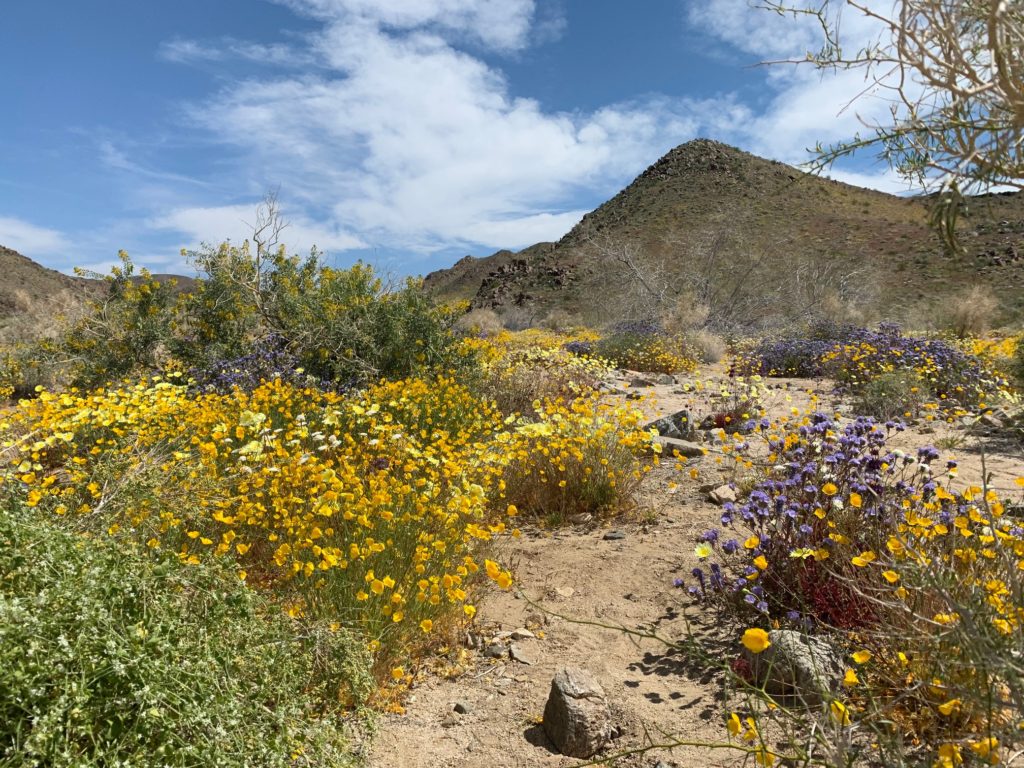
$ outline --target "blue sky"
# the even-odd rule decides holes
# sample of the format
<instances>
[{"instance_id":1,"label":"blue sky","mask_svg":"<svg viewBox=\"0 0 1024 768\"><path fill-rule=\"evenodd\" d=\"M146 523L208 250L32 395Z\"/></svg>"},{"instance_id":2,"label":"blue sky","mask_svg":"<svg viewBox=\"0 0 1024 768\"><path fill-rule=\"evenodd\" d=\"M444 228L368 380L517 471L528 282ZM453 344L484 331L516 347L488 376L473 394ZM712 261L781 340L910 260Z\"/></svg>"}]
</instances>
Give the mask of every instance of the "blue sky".
<instances>
[{"instance_id":1,"label":"blue sky","mask_svg":"<svg viewBox=\"0 0 1024 768\"><path fill-rule=\"evenodd\" d=\"M586 212L610 197L671 147L703 135L785 162L801 163L813 143L850 137L864 121L885 115L885 102L865 98L843 109L865 87L861 74L821 77L808 67L753 67L758 61L801 56L817 44L811 28L749 7L746 0L315 0L103 0L22 0L7 4L0 32L0 98L7 116L0 123L0 242L48 266L67 271L77 265L105 272L121 248L155 271L189 272L179 250L246 236L258 203L268 190L276 190L289 227L284 237L291 251L317 246L340 266L361 258L401 274L421 274L461 258L559 238ZM903 188L887 169L866 161L834 169L833 177L892 191ZM864 36L871 32L852 18L845 31Z\"/></svg>"}]
</instances>

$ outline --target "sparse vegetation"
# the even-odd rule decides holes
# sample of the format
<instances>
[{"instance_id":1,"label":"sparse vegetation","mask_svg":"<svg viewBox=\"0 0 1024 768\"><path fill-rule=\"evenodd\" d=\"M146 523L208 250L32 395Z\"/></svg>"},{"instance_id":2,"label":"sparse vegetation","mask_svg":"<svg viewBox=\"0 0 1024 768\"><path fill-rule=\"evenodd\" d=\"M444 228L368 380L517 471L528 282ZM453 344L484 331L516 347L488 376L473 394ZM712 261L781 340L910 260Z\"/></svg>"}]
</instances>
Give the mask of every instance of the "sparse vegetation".
<instances>
[{"instance_id":1,"label":"sparse vegetation","mask_svg":"<svg viewBox=\"0 0 1024 768\"><path fill-rule=\"evenodd\" d=\"M347 631L289 620L277 607L240 582L233 571L214 561L201 566L185 566L172 552L162 557L108 538L70 533L57 521L6 496L0 522L0 688L0 763L5 765L66 767L92 765L179 766L241 766L348 765L353 763L336 708L339 699L357 704L372 692L367 655Z\"/></svg>"}]
</instances>

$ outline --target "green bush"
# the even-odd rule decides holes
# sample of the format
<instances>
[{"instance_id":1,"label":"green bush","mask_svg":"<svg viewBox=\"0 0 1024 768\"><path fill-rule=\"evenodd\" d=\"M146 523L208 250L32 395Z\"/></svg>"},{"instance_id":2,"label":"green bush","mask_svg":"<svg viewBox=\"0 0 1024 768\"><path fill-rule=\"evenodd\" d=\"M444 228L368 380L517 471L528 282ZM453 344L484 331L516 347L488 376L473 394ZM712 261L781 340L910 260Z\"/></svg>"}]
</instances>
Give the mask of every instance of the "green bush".
<instances>
[{"instance_id":1,"label":"green bush","mask_svg":"<svg viewBox=\"0 0 1024 768\"><path fill-rule=\"evenodd\" d=\"M1016 383L1019 389L1024 390L1024 333L1017 338L1013 359L1010 364L1010 373L1016 379Z\"/></svg>"},{"instance_id":2,"label":"green bush","mask_svg":"<svg viewBox=\"0 0 1024 768\"><path fill-rule=\"evenodd\" d=\"M364 382L383 377L401 378L428 370L445 370L459 364L456 341L450 330L458 317L433 303L418 281L409 279L396 288L386 285L370 266L359 263L348 269L334 269L321 264L315 254L305 261L281 255L276 260L270 282L271 332L283 338L308 373L318 378L342 384Z\"/></svg>"},{"instance_id":3,"label":"green bush","mask_svg":"<svg viewBox=\"0 0 1024 768\"><path fill-rule=\"evenodd\" d=\"M134 265L124 251L119 254L122 264L106 277L108 292L104 300L94 302L90 313L71 326L59 342L46 344L40 349L48 358L62 361L71 384L88 387L118 379L140 369L159 369L170 336L175 299L173 281L158 282L144 269L136 276Z\"/></svg>"},{"instance_id":4,"label":"green bush","mask_svg":"<svg viewBox=\"0 0 1024 768\"><path fill-rule=\"evenodd\" d=\"M173 556L165 560L125 550L110 540L71 534L18 508L0 515L0 725L0 766L264 766L343 765L351 763L337 716L338 700L354 704L370 687L364 656L346 633L315 629L290 620L240 583L235 575L214 565L185 566Z\"/></svg>"},{"instance_id":5,"label":"green bush","mask_svg":"<svg viewBox=\"0 0 1024 768\"><path fill-rule=\"evenodd\" d=\"M855 402L856 414L870 416L881 421L916 418L926 401L927 385L915 371L903 370L883 374L867 382L858 394Z\"/></svg>"},{"instance_id":6,"label":"green bush","mask_svg":"<svg viewBox=\"0 0 1024 768\"><path fill-rule=\"evenodd\" d=\"M187 254L201 274L190 293L177 294L173 281L158 282L143 269L139 275L125 252L121 254L122 263L106 279L110 288L105 298L55 340L37 343L27 354L36 367L0 367L0 387L20 391L35 384L40 370L47 373L43 385L66 384L89 388L132 375L150 374L174 365L200 373L230 369L237 360L264 353L268 344L295 359L307 374L338 386L360 385L382 377L399 378L428 371L446 371L466 363L450 330L457 318L455 311L436 305L415 279L392 287L376 275L372 267L359 263L345 270L328 267L315 250L307 259L259 250L254 256L246 242L240 248L227 243Z\"/></svg>"},{"instance_id":7,"label":"green bush","mask_svg":"<svg viewBox=\"0 0 1024 768\"><path fill-rule=\"evenodd\" d=\"M691 372L697 369L697 363L684 338L666 333L659 325L649 322L640 321L618 323L597 342L593 354L621 368L651 373L672 373Z\"/></svg>"}]
</instances>

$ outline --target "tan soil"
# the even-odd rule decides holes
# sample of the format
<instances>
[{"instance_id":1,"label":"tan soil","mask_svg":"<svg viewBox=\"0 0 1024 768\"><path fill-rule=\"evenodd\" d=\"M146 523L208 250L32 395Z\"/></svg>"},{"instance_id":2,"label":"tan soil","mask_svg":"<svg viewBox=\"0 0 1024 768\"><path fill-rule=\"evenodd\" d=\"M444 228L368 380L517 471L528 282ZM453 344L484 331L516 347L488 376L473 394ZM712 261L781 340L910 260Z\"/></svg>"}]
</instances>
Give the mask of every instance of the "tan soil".
<instances>
[{"instance_id":1,"label":"tan soil","mask_svg":"<svg viewBox=\"0 0 1024 768\"><path fill-rule=\"evenodd\" d=\"M422 675L411 691L404 715L383 715L369 758L370 768L510 768L524 766L574 766L583 762L556 754L543 733L541 717L554 672L563 665L580 666L592 672L604 686L622 733L600 757L607 757L673 741L712 745L725 741L723 676L709 667L695 668L663 644L605 627L646 628L673 642L687 636L687 625L725 663L737 654L737 628L720 624L672 585L677 576L692 581L695 537L718 521L720 511L699 489L722 478L729 463L716 464L714 451L702 460L690 460L702 474L697 481L664 465L647 476L632 520L552 531L531 530L507 542L501 558L515 565L516 591L489 593L478 614L478 629L487 639L499 631L527 627L543 637L515 642L533 664L487 659L479 648L463 652L467 669L459 676ZM700 746L678 746L671 750L653 749L608 762L626 768L665 766L710 768L743 763L743 753ZM981 482L981 461L962 429L942 424L921 424L896 437L893 444L908 450L952 436L961 438L959 486ZM805 409L817 393L821 411L844 405L830 394L830 383L801 380L769 380L768 412L777 415ZM704 373L705 393L683 395L670 385L643 389L657 400L643 406L653 414L668 414L685 407L698 414L708 414L709 394L727 379L720 367ZM1024 475L1024 457L996 453L985 458L995 488L1010 494L1014 477ZM470 704L471 712L461 715L452 712L456 701ZM625 532L623 540L604 540L609 529ZM673 479L680 485L673 493L668 486ZM941 450L943 463L952 453Z\"/></svg>"}]
</instances>

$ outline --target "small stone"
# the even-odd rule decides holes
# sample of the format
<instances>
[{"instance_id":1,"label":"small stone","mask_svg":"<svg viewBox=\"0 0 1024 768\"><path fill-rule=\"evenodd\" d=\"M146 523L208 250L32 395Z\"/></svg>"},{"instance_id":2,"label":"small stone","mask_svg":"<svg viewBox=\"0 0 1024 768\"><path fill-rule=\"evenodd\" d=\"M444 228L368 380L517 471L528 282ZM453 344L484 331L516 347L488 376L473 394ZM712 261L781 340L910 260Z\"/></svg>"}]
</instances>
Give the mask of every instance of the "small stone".
<instances>
[{"instance_id":1,"label":"small stone","mask_svg":"<svg viewBox=\"0 0 1024 768\"><path fill-rule=\"evenodd\" d=\"M662 436L655 438L654 443L661 446L661 455L667 458L672 457L677 455L681 457L690 458L702 458L705 454L705 449L697 443L690 441L677 438Z\"/></svg>"},{"instance_id":2,"label":"small stone","mask_svg":"<svg viewBox=\"0 0 1024 768\"><path fill-rule=\"evenodd\" d=\"M684 440L693 432L692 418L689 412L684 409L646 424L644 429L648 431L652 429L656 430L660 436Z\"/></svg>"},{"instance_id":3,"label":"small stone","mask_svg":"<svg viewBox=\"0 0 1024 768\"><path fill-rule=\"evenodd\" d=\"M549 618L543 611L537 610L530 610L525 615L525 620L527 624L536 627L546 626L549 622Z\"/></svg>"},{"instance_id":4,"label":"small stone","mask_svg":"<svg viewBox=\"0 0 1024 768\"><path fill-rule=\"evenodd\" d=\"M999 417L991 413L986 413L979 418L979 423L985 427L996 430L1003 429L1005 425Z\"/></svg>"},{"instance_id":5,"label":"small stone","mask_svg":"<svg viewBox=\"0 0 1024 768\"><path fill-rule=\"evenodd\" d=\"M466 701L461 700L456 702L453 708L454 712L464 715L469 714L473 711L473 707L470 703Z\"/></svg>"},{"instance_id":6,"label":"small stone","mask_svg":"<svg viewBox=\"0 0 1024 768\"><path fill-rule=\"evenodd\" d=\"M744 648L744 655L752 670L755 680L764 687L765 691L773 695L792 695L809 704L815 704L828 697L838 689L843 679L845 668L842 655L825 639L791 630L773 630L768 633L770 645L757 655Z\"/></svg>"},{"instance_id":7,"label":"small stone","mask_svg":"<svg viewBox=\"0 0 1024 768\"><path fill-rule=\"evenodd\" d=\"M504 658L507 653L506 647L500 643L491 643L484 651L484 655L489 658Z\"/></svg>"},{"instance_id":8,"label":"small stone","mask_svg":"<svg viewBox=\"0 0 1024 768\"><path fill-rule=\"evenodd\" d=\"M626 538L626 534L622 531L618 530L607 531L603 536L603 539L609 541L622 540Z\"/></svg>"},{"instance_id":9,"label":"small stone","mask_svg":"<svg viewBox=\"0 0 1024 768\"><path fill-rule=\"evenodd\" d=\"M536 635L526 628L518 628L510 633L511 638L515 640L535 639Z\"/></svg>"},{"instance_id":10,"label":"small stone","mask_svg":"<svg viewBox=\"0 0 1024 768\"><path fill-rule=\"evenodd\" d=\"M525 665L533 665L534 663L533 659L522 650L517 644L513 643L509 649L509 656L512 660Z\"/></svg>"},{"instance_id":11,"label":"small stone","mask_svg":"<svg viewBox=\"0 0 1024 768\"><path fill-rule=\"evenodd\" d=\"M543 715L543 728L555 747L564 755L585 759L591 757L606 745L612 732L611 715L606 696L600 684L588 673L581 668L561 668L554 677Z\"/></svg>"},{"instance_id":12,"label":"small stone","mask_svg":"<svg viewBox=\"0 0 1024 768\"><path fill-rule=\"evenodd\" d=\"M710 499L715 503L719 505L723 505L729 502L736 502L737 498L737 494L734 488L727 484L718 487L711 491L709 495Z\"/></svg>"}]
</instances>

